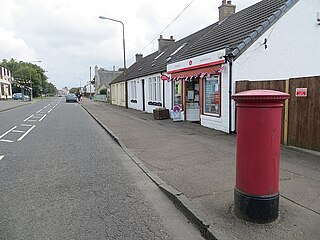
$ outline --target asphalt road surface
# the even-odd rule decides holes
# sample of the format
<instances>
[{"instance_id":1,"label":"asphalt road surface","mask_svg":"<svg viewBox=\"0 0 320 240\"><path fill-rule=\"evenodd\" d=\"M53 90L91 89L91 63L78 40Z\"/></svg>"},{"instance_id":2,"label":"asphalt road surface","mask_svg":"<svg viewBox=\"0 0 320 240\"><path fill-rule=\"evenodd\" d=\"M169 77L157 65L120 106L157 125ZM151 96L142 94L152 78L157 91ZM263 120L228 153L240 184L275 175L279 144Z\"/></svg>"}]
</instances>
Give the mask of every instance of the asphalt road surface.
<instances>
[{"instance_id":1,"label":"asphalt road surface","mask_svg":"<svg viewBox=\"0 0 320 240\"><path fill-rule=\"evenodd\" d=\"M78 103L65 103L65 98L53 98L0 113L0 239L8 240L13 239L120 239L188 239L192 240L203 239L198 232L158 188L128 157L122 150L82 108Z\"/></svg>"}]
</instances>

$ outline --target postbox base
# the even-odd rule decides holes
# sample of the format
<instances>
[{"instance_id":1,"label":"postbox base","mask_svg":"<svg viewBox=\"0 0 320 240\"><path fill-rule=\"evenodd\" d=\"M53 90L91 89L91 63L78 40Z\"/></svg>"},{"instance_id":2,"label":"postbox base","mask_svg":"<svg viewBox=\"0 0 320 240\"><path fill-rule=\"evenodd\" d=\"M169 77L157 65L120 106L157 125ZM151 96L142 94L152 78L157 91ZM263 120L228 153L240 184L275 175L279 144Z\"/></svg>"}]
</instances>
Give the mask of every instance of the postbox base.
<instances>
[{"instance_id":1,"label":"postbox base","mask_svg":"<svg viewBox=\"0 0 320 240\"><path fill-rule=\"evenodd\" d=\"M259 223L269 223L274 221L278 218L279 206L279 194L274 195L270 196L254 196L246 194L242 192L235 188L234 191L234 201L235 205L234 210L236 216L241 219L252 222Z\"/></svg>"}]
</instances>

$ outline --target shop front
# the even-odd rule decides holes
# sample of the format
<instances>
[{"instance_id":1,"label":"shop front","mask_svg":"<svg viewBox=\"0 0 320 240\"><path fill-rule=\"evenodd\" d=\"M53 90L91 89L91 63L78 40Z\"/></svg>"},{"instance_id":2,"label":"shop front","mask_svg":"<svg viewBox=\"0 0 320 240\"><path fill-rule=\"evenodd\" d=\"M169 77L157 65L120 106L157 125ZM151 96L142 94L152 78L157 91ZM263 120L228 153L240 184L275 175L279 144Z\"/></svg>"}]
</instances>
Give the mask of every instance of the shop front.
<instances>
[{"instance_id":1,"label":"shop front","mask_svg":"<svg viewBox=\"0 0 320 240\"><path fill-rule=\"evenodd\" d=\"M197 57L168 65L168 71L171 75L171 80L173 80L173 103L174 107L180 106L182 113L183 121L200 122L201 118L201 115L206 115L216 117L220 117L221 109L221 72L223 68L221 64L225 63L223 56L225 52L224 49L216 52Z\"/></svg>"}]
</instances>

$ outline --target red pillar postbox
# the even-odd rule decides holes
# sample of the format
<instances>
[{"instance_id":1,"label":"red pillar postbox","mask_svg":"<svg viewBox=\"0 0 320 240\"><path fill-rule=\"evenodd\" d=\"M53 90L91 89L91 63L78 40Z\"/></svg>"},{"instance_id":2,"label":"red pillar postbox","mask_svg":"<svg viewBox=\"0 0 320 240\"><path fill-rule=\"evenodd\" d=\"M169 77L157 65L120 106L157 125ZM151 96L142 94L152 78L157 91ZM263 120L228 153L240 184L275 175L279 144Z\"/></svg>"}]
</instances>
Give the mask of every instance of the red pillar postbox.
<instances>
[{"instance_id":1,"label":"red pillar postbox","mask_svg":"<svg viewBox=\"0 0 320 240\"><path fill-rule=\"evenodd\" d=\"M289 98L289 94L276 91L266 90L252 90L235 94L231 97L235 100L237 109L237 136L236 159L236 182L234 192L234 199L235 205L234 210L237 217L253 222L262 223L267 223L276 220L278 216L279 204L279 171L281 122L283 102Z\"/></svg>"}]
</instances>

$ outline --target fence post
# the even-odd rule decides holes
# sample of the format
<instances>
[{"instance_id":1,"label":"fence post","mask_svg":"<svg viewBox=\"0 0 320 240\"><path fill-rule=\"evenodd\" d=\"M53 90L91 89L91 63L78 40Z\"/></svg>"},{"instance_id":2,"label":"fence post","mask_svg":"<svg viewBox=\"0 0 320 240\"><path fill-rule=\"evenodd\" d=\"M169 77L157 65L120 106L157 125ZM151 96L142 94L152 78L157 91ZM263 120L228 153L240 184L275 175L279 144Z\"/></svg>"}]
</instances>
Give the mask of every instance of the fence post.
<instances>
[{"instance_id":1,"label":"fence post","mask_svg":"<svg viewBox=\"0 0 320 240\"><path fill-rule=\"evenodd\" d=\"M288 145L288 125L289 109L289 99L287 99L286 101L285 99L284 110L284 114L285 112L284 119L284 124L283 128L284 132L284 137L283 141L284 145ZM289 79L287 79L285 83L285 93L286 93L290 94L290 90Z\"/></svg>"}]
</instances>

